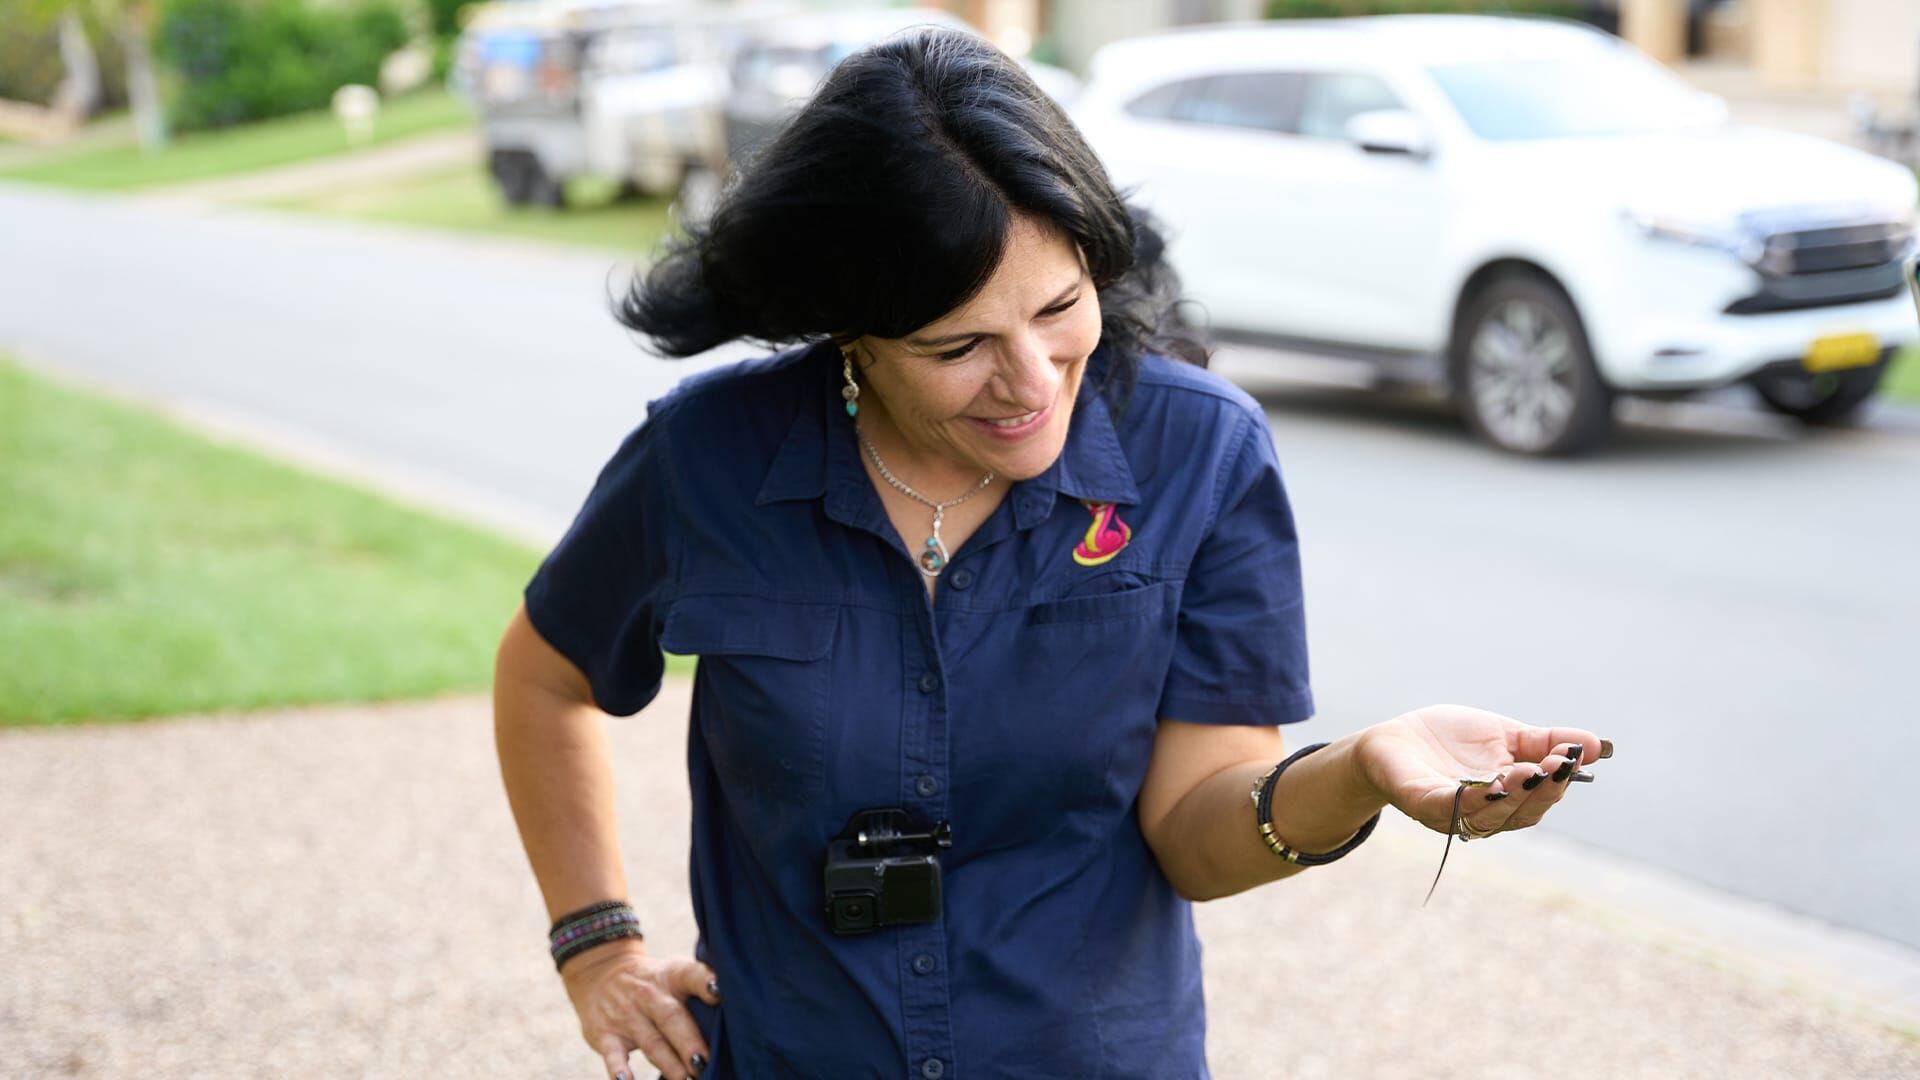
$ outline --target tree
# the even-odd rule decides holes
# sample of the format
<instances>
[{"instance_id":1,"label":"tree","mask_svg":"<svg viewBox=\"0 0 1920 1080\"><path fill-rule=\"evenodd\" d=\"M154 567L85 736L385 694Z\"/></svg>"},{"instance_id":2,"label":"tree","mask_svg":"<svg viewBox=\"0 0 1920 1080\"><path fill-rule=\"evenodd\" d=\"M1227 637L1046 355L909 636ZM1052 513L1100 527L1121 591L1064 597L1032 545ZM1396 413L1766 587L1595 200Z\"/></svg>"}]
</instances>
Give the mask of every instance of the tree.
<instances>
[{"instance_id":1,"label":"tree","mask_svg":"<svg viewBox=\"0 0 1920 1080\"><path fill-rule=\"evenodd\" d=\"M70 81L85 82L90 73L75 69L75 64L86 65L93 57L90 47L79 54L70 54L66 45L67 24L78 26L82 18L90 15L101 25L110 27L125 57L128 95L140 147L154 152L166 145L167 127L158 89L158 81L151 45L154 14L152 0L39 0L38 9L43 19L62 21L63 58L69 66Z\"/></svg>"},{"instance_id":2,"label":"tree","mask_svg":"<svg viewBox=\"0 0 1920 1080\"><path fill-rule=\"evenodd\" d=\"M166 121L158 90L158 82L150 43L153 25L153 6L150 0L72 0L77 3L91 2L99 8L110 9L117 18L110 18L126 58L128 92L139 146L151 152L163 148L167 138Z\"/></svg>"},{"instance_id":3,"label":"tree","mask_svg":"<svg viewBox=\"0 0 1920 1080\"><path fill-rule=\"evenodd\" d=\"M54 108L78 121L93 115L99 108L104 95L98 59L88 37L79 12L71 7L60 14L58 26L59 50L66 75L55 95Z\"/></svg>"}]
</instances>

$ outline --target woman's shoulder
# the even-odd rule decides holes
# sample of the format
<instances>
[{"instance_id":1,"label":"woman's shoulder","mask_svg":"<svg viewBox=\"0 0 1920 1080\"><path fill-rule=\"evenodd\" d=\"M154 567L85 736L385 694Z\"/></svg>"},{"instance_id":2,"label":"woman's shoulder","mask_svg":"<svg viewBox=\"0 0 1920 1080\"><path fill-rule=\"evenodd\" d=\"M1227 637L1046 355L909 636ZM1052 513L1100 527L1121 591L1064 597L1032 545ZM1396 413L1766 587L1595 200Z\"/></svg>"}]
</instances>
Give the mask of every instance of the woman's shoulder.
<instances>
[{"instance_id":1,"label":"woman's shoulder","mask_svg":"<svg viewBox=\"0 0 1920 1080\"><path fill-rule=\"evenodd\" d=\"M1118 437L1144 486L1150 476L1166 487L1160 498L1184 498L1198 506L1215 505L1235 483L1250 471L1276 463L1265 410L1249 393L1217 374L1174 357L1152 352L1141 357L1133 387L1115 426Z\"/></svg>"},{"instance_id":2,"label":"woman's shoulder","mask_svg":"<svg viewBox=\"0 0 1920 1080\"><path fill-rule=\"evenodd\" d=\"M810 348L802 347L746 359L689 375L662 396L649 402L644 417L630 430L603 469L602 482L624 487L658 486L681 489L723 484L736 474L740 483L757 483L778 447L784 442L802 408L821 401L819 387L809 392L810 380L829 377L808 363Z\"/></svg>"},{"instance_id":3,"label":"woman's shoulder","mask_svg":"<svg viewBox=\"0 0 1920 1080\"><path fill-rule=\"evenodd\" d=\"M738 361L690 375L648 406L646 422L674 427L723 420L728 431L737 431L758 421L785 419L790 422L801 402L812 398L802 391L818 365L810 362L817 347L810 344Z\"/></svg>"},{"instance_id":4,"label":"woman's shoulder","mask_svg":"<svg viewBox=\"0 0 1920 1080\"><path fill-rule=\"evenodd\" d=\"M1150 352L1140 358L1133 399L1143 406L1200 414L1217 415L1223 412L1238 413L1253 417L1264 417L1264 410L1246 391L1214 372L1165 354Z\"/></svg>"}]
</instances>

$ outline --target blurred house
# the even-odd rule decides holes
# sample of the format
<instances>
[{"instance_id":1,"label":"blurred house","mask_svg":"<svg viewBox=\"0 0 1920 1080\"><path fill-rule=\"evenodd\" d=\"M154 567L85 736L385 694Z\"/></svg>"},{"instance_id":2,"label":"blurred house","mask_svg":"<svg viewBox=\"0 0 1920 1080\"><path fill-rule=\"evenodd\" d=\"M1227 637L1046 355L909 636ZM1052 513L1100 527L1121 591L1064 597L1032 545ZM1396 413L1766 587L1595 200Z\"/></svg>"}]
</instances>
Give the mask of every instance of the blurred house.
<instances>
[{"instance_id":1,"label":"blurred house","mask_svg":"<svg viewBox=\"0 0 1920 1080\"><path fill-rule=\"evenodd\" d=\"M1622 0L1621 34L1645 52L1673 66L1694 85L1729 100L1736 122L1785 129L1858 144L1876 152L1920 167L1920 0L1717 0L1703 13L1695 0L1690 29L1686 0Z\"/></svg>"},{"instance_id":2,"label":"blurred house","mask_svg":"<svg viewBox=\"0 0 1920 1080\"><path fill-rule=\"evenodd\" d=\"M1920 87L1920 4L1910 0L1743 0L1744 33L1727 36L1727 58L1745 61L1764 84L1786 88L1875 91L1913 96Z\"/></svg>"},{"instance_id":3,"label":"blurred house","mask_svg":"<svg viewBox=\"0 0 1920 1080\"><path fill-rule=\"evenodd\" d=\"M1864 91L1878 95L1912 97L1920 92L1920 4L1912 0L1723 0L1705 13L1702 58L1746 69L1761 87L1789 91L1832 92ZM1683 58L1688 7L1687 0L1622 0L1621 34L1651 55L1671 64Z\"/></svg>"}]
</instances>

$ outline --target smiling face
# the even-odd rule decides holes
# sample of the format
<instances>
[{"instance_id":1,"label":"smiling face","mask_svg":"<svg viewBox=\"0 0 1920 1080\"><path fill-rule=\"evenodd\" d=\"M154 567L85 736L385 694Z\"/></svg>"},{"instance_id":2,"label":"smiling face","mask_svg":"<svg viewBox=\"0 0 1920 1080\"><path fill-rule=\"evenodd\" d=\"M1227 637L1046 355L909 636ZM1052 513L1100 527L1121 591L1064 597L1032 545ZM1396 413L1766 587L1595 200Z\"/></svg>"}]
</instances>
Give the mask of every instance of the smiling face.
<instances>
[{"instance_id":1,"label":"smiling face","mask_svg":"<svg viewBox=\"0 0 1920 1080\"><path fill-rule=\"evenodd\" d=\"M1088 357L1098 344L1101 330L1099 301L1076 243L1042 219L1016 213L1001 262L982 290L958 308L902 339L859 338L853 348L863 385L859 421L897 472L912 471L941 498L989 470L1012 482L1044 473L1062 451Z\"/></svg>"}]
</instances>

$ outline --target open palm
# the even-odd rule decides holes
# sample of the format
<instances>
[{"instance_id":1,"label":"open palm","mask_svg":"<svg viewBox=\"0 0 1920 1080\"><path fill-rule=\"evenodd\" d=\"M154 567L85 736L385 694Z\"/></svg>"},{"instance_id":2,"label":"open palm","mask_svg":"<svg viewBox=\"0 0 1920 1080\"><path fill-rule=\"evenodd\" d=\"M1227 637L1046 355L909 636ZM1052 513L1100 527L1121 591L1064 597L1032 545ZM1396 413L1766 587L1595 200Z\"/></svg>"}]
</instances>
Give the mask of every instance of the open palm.
<instances>
[{"instance_id":1,"label":"open palm","mask_svg":"<svg viewBox=\"0 0 1920 1080\"><path fill-rule=\"evenodd\" d=\"M1601 739L1585 729L1533 727L1489 711L1459 705L1435 705L1409 712L1370 729L1361 754L1362 767L1370 780L1397 810L1437 831L1448 831L1457 790L1462 779L1493 780L1489 786L1469 788L1460 807L1462 820L1480 833L1523 828L1535 824L1564 796L1576 764L1600 757Z\"/></svg>"}]
</instances>

